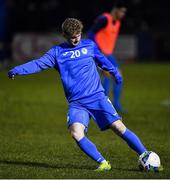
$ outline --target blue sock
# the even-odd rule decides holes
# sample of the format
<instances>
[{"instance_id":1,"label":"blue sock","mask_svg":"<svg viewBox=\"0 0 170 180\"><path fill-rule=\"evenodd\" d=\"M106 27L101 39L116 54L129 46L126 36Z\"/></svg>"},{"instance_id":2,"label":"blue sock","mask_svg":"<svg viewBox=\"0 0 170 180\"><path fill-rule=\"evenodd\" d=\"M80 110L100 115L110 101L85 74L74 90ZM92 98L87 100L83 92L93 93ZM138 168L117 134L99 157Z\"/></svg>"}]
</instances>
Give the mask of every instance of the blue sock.
<instances>
[{"instance_id":1,"label":"blue sock","mask_svg":"<svg viewBox=\"0 0 170 180\"><path fill-rule=\"evenodd\" d=\"M105 95L108 96L109 96L110 80L110 78L106 77L104 77L103 82L103 86L105 91Z\"/></svg>"},{"instance_id":2,"label":"blue sock","mask_svg":"<svg viewBox=\"0 0 170 180\"><path fill-rule=\"evenodd\" d=\"M117 109L121 108L120 100L122 91L122 83L118 84L114 83L113 86L113 106L114 104L115 108L119 108Z\"/></svg>"},{"instance_id":3,"label":"blue sock","mask_svg":"<svg viewBox=\"0 0 170 180\"><path fill-rule=\"evenodd\" d=\"M100 153L97 149L96 147L88 138L84 137L79 141L77 143L82 151L85 153L94 160L100 163L101 162L104 160L106 159L100 154Z\"/></svg>"},{"instance_id":4,"label":"blue sock","mask_svg":"<svg viewBox=\"0 0 170 180\"><path fill-rule=\"evenodd\" d=\"M127 143L130 147L140 155L144 152L147 151L143 144L142 144L140 140L133 132L128 129L127 128L125 132L122 136L122 137Z\"/></svg>"}]
</instances>

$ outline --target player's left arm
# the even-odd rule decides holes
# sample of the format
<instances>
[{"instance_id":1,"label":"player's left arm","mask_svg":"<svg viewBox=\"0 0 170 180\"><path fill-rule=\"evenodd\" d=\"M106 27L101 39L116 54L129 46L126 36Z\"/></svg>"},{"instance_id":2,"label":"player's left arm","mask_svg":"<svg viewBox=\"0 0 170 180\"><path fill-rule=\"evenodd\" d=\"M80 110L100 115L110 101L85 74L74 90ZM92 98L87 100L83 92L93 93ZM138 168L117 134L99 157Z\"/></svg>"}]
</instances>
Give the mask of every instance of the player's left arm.
<instances>
[{"instance_id":1,"label":"player's left arm","mask_svg":"<svg viewBox=\"0 0 170 180\"><path fill-rule=\"evenodd\" d=\"M24 75L36 73L48 68L53 68L55 65L55 49L54 47L52 48L46 53L41 57L39 58L26 63L15 67L8 72L8 76L13 79L15 77L13 76L20 75Z\"/></svg>"},{"instance_id":2,"label":"player's left arm","mask_svg":"<svg viewBox=\"0 0 170 180\"><path fill-rule=\"evenodd\" d=\"M98 48L96 44L94 42L94 51L95 61L97 62L98 66L104 70L108 71L112 76L114 76L117 83L121 83L123 79L121 74L118 68L114 66L113 65L106 57L106 55L105 57L103 53L101 53L101 52Z\"/></svg>"}]
</instances>

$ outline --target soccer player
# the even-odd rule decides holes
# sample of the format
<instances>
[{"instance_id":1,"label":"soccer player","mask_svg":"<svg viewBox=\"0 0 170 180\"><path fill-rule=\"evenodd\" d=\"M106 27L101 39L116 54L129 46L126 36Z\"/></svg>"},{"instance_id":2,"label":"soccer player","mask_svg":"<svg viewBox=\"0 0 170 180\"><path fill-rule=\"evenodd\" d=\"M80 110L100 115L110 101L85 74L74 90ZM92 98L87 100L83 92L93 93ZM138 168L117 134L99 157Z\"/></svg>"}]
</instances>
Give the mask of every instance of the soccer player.
<instances>
[{"instance_id":1,"label":"soccer player","mask_svg":"<svg viewBox=\"0 0 170 180\"><path fill-rule=\"evenodd\" d=\"M113 56L113 52L115 48L116 43L120 28L121 24L121 19L125 16L127 9L126 4L122 1L118 0L120 1L116 1L110 13L105 12L98 17L95 22L91 29L88 31L88 35L90 39L92 39L96 43L99 48L105 55L110 61L112 64L118 68L119 66L115 56ZM118 112L125 112L120 102L121 95L122 91L122 83L117 84L113 82L112 95L113 93L113 104L115 108ZM111 81L112 78L108 77L111 75L107 71L103 71L104 78L103 79L103 86L105 90L105 94L109 97L109 93Z\"/></svg>"},{"instance_id":2,"label":"soccer player","mask_svg":"<svg viewBox=\"0 0 170 180\"><path fill-rule=\"evenodd\" d=\"M81 39L83 26L82 22L74 18L67 18L62 24L62 30L63 34L66 39L64 43L52 47L48 52L38 59L33 60L21 65L15 67L8 72L9 78L13 78L18 75L25 75L39 72L48 68L55 68L59 72L62 82L69 107L68 114L68 128L73 138L82 151L99 164L97 171L105 171L111 169L111 165L102 155L97 148L86 136L88 126L91 116L102 131L110 128L118 135L139 155L147 154L147 150L136 135L124 125L120 117L112 105L107 96L105 96L104 92L96 66L96 63L101 69L109 71L114 77L117 84L122 83L122 77L118 69L102 54L93 41L86 39Z\"/></svg>"}]
</instances>

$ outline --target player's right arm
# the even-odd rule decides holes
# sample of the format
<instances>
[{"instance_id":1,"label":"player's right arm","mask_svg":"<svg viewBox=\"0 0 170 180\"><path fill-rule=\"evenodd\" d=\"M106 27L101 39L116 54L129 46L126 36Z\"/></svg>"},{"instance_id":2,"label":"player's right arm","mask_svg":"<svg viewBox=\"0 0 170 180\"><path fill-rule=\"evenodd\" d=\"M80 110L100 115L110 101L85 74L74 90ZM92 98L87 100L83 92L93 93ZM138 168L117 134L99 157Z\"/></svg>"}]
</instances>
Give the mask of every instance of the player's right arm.
<instances>
[{"instance_id":1,"label":"player's right arm","mask_svg":"<svg viewBox=\"0 0 170 180\"><path fill-rule=\"evenodd\" d=\"M8 73L9 78L13 78L12 79L17 75L24 75L36 73L48 68L53 68L55 65L55 61L56 57L54 56L56 56L55 47L52 48L46 53L44 55L38 59L33 60L24 64L17 66L10 70Z\"/></svg>"}]
</instances>

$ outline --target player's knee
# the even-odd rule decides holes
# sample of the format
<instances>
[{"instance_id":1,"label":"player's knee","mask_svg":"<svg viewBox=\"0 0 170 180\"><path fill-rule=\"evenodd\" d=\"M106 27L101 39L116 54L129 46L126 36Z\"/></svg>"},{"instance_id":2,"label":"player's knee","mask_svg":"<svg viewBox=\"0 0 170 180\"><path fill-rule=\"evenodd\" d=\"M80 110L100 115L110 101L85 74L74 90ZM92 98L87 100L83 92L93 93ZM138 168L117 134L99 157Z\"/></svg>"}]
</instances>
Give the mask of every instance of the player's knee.
<instances>
[{"instance_id":1,"label":"player's knee","mask_svg":"<svg viewBox=\"0 0 170 180\"><path fill-rule=\"evenodd\" d=\"M84 137L84 133L79 130L70 130L71 136L77 141L78 141Z\"/></svg>"},{"instance_id":2,"label":"player's knee","mask_svg":"<svg viewBox=\"0 0 170 180\"><path fill-rule=\"evenodd\" d=\"M69 129L71 136L77 141L78 141L84 137L84 131L85 127L82 125L78 123L76 123L72 125Z\"/></svg>"},{"instance_id":3,"label":"player's knee","mask_svg":"<svg viewBox=\"0 0 170 180\"><path fill-rule=\"evenodd\" d=\"M125 130L126 132L126 126L121 122L123 121L120 120L113 122L110 128L117 134L120 136L123 134L124 134Z\"/></svg>"}]
</instances>

